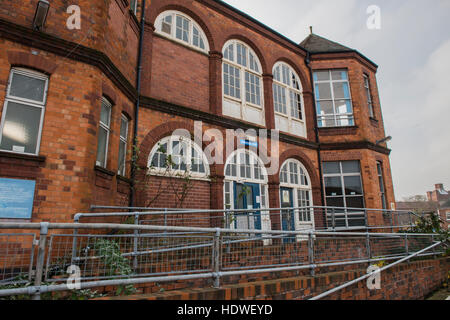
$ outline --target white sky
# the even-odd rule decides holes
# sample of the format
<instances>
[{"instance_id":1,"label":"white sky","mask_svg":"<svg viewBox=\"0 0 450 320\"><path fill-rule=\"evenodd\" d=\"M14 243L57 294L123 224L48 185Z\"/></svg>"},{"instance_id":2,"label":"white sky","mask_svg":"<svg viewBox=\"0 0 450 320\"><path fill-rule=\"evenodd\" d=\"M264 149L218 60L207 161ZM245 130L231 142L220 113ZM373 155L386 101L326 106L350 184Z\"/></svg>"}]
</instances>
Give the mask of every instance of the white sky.
<instances>
[{"instance_id":1,"label":"white sky","mask_svg":"<svg viewBox=\"0 0 450 320\"><path fill-rule=\"evenodd\" d=\"M450 0L338 0L224 0L229 4L248 14L299 44L309 33L309 26L312 25L315 33L359 51L379 65L378 82L386 133L394 138L388 145L393 149L391 156L392 173L397 200L410 195L423 194L434 189L434 183L444 183L446 188L450 190ZM369 15L365 12L370 5L378 5L381 10L381 30L370 30L365 26Z\"/></svg>"}]
</instances>

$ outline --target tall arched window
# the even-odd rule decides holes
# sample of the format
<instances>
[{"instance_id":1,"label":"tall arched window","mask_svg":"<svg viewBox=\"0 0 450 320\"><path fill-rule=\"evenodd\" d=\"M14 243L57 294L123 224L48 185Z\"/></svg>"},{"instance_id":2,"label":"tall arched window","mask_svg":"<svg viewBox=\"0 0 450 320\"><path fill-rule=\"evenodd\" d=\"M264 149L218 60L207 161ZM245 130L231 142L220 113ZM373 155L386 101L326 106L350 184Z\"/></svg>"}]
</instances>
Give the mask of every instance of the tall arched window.
<instances>
[{"instance_id":1,"label":"tall arched window","mask_svg":"<svg viewBox=\"0 0 450 320\"><path fill-rule=\"evenodd\" d=\"M234 213L233 218L229 220L233 227L244 229L259 229L266 230L270 229L270 220L269 213L262 210L269 208L268 197L268 178L266 169L260 158L254 153L248 150L243 149L239 149L229 156L225 168L224 197L224 205L225 209L241 209L250 210L255 209L255 212Z\"/></svg>"},{"instance_id":2,"label":"tall arched window","mask_svg":"<svg viewBox=\"0 0 450 320\"><path fill-rule=\"evenodd\" d=\"M264 112L262 72L262 68L258 58L254 51L248 46L242 42L237 40L230 40L225 45L223 51L223 111L224 115L233 117L262 125L264 124Z\"/></svg>"},{"instance_id":3,"label":"tall arched window","mask_svg":"<svg viewBox=\"0 0 450 320\"><path fill-rule=\"evenodd\" d=\"M176 135L164 138L155 145L150 155L148 166L150 174L161 175L165 175L171 172L175 176L184 176L187 174L195 178L207 178L209 175L209 168L207 159L201 148L191 140L181 136L174 136Z\"/></svg>"},{"instance_id":4,"label":"tall arched window","mask_svg":"<svg viewBox=\"0 0 450 320\"><path fill-rule=\"evenodd\" d=\"M279 62L274 65L273 71L274 79L273 84L274 106L276 127L278 130L288 132L299 136L306 137L306 132L304 107L301 82L295 71L287 64L283 62Z\"/></svg>"},{"instance_id":5,"label":"tall arched window","mask_svg":"<svg viewBox=\"0 0 450 320\"><path fill-rule=\"evenodd\" d=\"M300 208L295 211L295 229L306 226L314 227L314 221L311 208L303 209L302 208L313 207L312 197L311 181L307 171L301 162L295 159L289 159L282 165L280 173L280 181L281 203L289 203L282 207Z\"/></svg>"},{"instance_id":6,"label":"tall arched window","mask_svg":"<svg viewBox=\"0 0 450 320\"><path fill-rule=\"evenodd\" d=\"M159 15L155 22L155 28L157 33L198 50L208 53L209 51L209 46L205 34L198 24L190 17L178 11L165 11Z\"/></svg>"}]
</instances>

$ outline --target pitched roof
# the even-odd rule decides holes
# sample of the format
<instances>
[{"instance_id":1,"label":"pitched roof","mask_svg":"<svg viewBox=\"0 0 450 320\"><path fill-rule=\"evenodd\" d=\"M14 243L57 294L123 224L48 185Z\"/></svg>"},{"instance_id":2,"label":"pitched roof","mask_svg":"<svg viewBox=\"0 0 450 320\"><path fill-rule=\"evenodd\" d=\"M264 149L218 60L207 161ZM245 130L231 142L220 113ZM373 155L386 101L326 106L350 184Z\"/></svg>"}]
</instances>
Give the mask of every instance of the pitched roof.
<instances>
[{"instance_id":1,"label":"pitched roof","mask_svg":"<svg viewBox=\"0 0 450 320\"><path fill-rule=\"evenodd\" d=\"M418 202L397 202L396 204L396 208L397 210L426 211L436 211L438 207L438 202L428 201L419 202L421 201Z\"/></svg>"},{"instance_id":2,"label":"pitched roof","mask_svg":"<svg viewBox=\"0 0 450 320\"><path fill-rule=\"evenodd\" d=\"M307 50L312 53L338 52L354 52L355 50L317 35L312 33L304 40L299 44Z\"/></svg>"},{"instance_id":3,"label":"pitched roof","mask_svg":"<svg viewBox=\"0 0 450 320\"><path fill-rule=\"evenodd\" d=\"M448 200L442 203L441 202L441 207L442 209L446 209L450 208L450 199L448 199Z\"/></svg>"}]
</instances>

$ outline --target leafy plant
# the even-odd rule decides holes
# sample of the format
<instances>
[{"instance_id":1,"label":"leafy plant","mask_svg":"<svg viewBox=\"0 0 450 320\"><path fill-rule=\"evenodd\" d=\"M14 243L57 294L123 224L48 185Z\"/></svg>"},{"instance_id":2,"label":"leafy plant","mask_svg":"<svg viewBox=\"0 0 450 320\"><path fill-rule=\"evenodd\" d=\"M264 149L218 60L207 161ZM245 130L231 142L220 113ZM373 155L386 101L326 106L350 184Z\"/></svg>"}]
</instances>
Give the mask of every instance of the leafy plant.
<instances>
[{"instance_id":1,"label":"leafy plant","mask_svg":"<svg viewBox=\"0 0 450 320\"><path fill-rule=\"evenodd\" d=\"M95 243L94 248L96 255L103 257L107 276L114 276L118 275L123 276L131 276L133 273L129 260L123 256L120 249L120 245L114 240L100 239ZM116 295L129 295L134 293L137 291L133 285L128 285L124 286L119 286L116 291Z\"/></svg>"}]
</instances>

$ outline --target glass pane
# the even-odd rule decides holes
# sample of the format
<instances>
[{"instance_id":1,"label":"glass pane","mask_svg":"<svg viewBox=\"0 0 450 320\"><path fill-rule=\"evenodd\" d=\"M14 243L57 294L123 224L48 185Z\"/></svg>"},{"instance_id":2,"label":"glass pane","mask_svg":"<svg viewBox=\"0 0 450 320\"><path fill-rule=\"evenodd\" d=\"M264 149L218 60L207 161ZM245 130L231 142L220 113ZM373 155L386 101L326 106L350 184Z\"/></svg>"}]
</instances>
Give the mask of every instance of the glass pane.
<instances>
[{"instance_id":1,"label":"glass pane","mask_svg":"<svg viewBox=\"0 0 450 320\"><path fill-rule=\"evenodd\" d=\"M332 207L344 207L344 201L342 197L338 197L340 198L327 198L326 200L327 206Z\"/></svg>"},{"instance_id":2,"label":"glass pane","mask_svg":"<svg viewBox=\"0 0 450 320\"><path fill-rule=\"evenodd\" d=\"M316 91L317 99L324 100L331 100L332 97L331 92L331 87L329 83L320 83L316 84Z\"/></svg>"},{"instance_id":3,"label":"glass pane","mask_svg":"<svg viewBox=\"0 0 450 320\"><path fill-rule=\"evenodd\" d=\"M1 136L1 143L0 148L4 150L35 154L37 150L37 145L40 123L42 108L33 107L11 102L7 102L4 126Z\"/></svg>"},{"instance_id":4,"label":"glass pane","mask_svg":"<svg viewBox=\"0 0 450 320\"><path fill-rule=\"evenodd\" d=\"M98 141L97 161L96 163L97 165L102 167L106 167L106 153L107 147L108 131L101 127L99 128Z\"/></svg>"},{"instance_id":5,"label":"glass pane","mask_svg":"<svg viewBox=\"0 0 450 320\"><path fill-rule=\"evenodd\" d=\"M364 208L364 202L363 197L346 197L346 203L348 208Z\"/></svg>"},{"instance_id":6,"label":"glass pane","mask_svg":"<svg viewBox=\"0 0 450 320\"><path fill-rule=\"evenodd\" d=\"M343 70L332 70L331 72L332 80L347 80L347 71Z\"/></svg>"},{"instance_id":7,"label":"glass pane","mask_svg":"<svg viewBox=\"0 0 450 320\"><path fill-rule=\"evenodd\" d=\"M360 173L360 165L359 161L343 161L342 164L343 173Z\"/></svg>"},{"instance_id":8,"label":"glass pane","mask_svg":"<svg viewBox=\"0 0 450 320\"><path fill-rule=\"evenodd\" d=\"M317 103L318 113L318 115L333 115L334 113L334 109L333 102L331 101L321 101Z\"/></svg>"},{"instance_id":9,"label":"glass pane","mask_svg":"<svg viewBox=\"0 0 450 320\"><path fill-rule=\"evenodd\" d=\"M338 196L342 195L342 187L341 178L339 177L326 177L324 178L325 184L325 191L327 196Z\"/></svg>"},{"instance_id":10,"label":"glass pane","mask_svg":"<svg viewBox=\"0 0 450 320\"><path fill-rule=\"evenodd\" d=\"M340 167L339 162L324 162L323 165L324 174L339 174L340 172Z\"/></svg>"},{"instance_id":11,"label":"glass pane","mask_svg":"<svg viewBox=\"0 0 450 320\"><path fill-rule=\"evenodd\" d=\"M108 127L109 127L110 124L111 108L108 103L104 100L102 102L101 110L100 121Z\"/></svg>"},{"instance_id":12,"label":"glass pane","mask_svg":"<svg viewBox=\"0 0 450 320\"><path fill-rule=\"evenodd\" d=\"M119 144L119 163L118 174L124 176L125 174L125 160L126 144L122 141L120 141Z\"/></svg>"},{"instance_id":13,"label":"glass pane","mask_svg":"<svg viewBox=\"0 0 450 320\"><path fill-rule=\"evenodd\" d=\"M337 83L333 83L334 94L334 98L337 99L350 99L350 95L348 85L346 82L339 82Z\"/></svg>"},{"instance_id":14,"label":"glass pane","mask_svg":"<svg viewBox=\"0 0 450 320\"><path fill-rule=\"evenodd\" d=\"M40 102L43 102L44 98L45 87L46 81L44 80L34 78L13 72L13 75L10 88L10 95Z\"/></svg>"},{"instance_id":15,"label":"glass pane","mask_svg":"<svg viewBox=\"0 0 450 320\"><path fill-rule=\"evenodd\" d=\"M361 180L359 176L353 176L351 177L344 177L345 190L345 194L348 195L362 195L362 189Z\"/></svg>"},{"instance_id":16,"label":"glass pane","mask_svg":"<svg viewBox=\"0 0 450 320\"><path fill-rule=\"evenodd\" d=\"M330 80L330 74L328 70L324 71L318 71L314 73L315 82L316 81L323 81Z\"/></svg>"},{"instance_id":17,"label":"glass pane","mask_svg":"<svg viewBox=\"0 0 450 320\"><path fill-rule=\"evenodd\" d=\"M336 108L336 114L351 114L352 112L351 104L349 100L338 100L335 102Z\"/></svg>"},{"instance_id":18,"label":"glass pane","mask_svg":"<svg viewBox=\"0 0 450 320\"><path fill-rule=\"evenodd\" d=\"M120 136L125 139L127 139L128 127L128 120L123 118L122 117L121 123L121 127Z\"/></svg>"}]
</instances>

